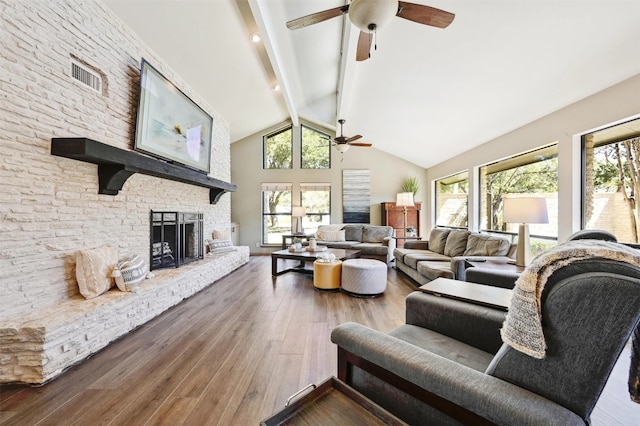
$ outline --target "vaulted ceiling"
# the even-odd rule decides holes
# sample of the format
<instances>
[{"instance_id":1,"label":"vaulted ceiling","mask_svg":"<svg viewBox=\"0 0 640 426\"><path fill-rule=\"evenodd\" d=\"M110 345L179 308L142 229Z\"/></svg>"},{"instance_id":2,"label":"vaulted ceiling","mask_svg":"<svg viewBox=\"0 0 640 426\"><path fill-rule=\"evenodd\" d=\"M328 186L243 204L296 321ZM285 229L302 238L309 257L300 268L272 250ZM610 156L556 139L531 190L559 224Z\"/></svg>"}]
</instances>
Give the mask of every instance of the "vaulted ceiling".
<instances>
[{"instance_id":1,"label":"vaulted ceiling","mask_svg":"<svg viewBox=\"0 0 640 426\"><path fill-rule=\"evenodd\" d=\"M455 14L454 22L446 29L433 28L396 17L376 34L377 46L367 61L355 62L358 31L346 15L293 31L286 28L286 21L349 3L331 0L107 0L103 1L230 124L232 143L290 118L296 124L301 118L335 130L338 118L346 118L345 135L363 134L362 141L373 143L374 147L427 168L635 75L640 73L640 1L634 0L492 0L415 0ZM263 39L257 44L251 43L250 34L258 31ZM349 155L357 155L357 150L369 148L352 148ZM271 90L278 83L281 91Z\"/></svg>"}]
</instances>

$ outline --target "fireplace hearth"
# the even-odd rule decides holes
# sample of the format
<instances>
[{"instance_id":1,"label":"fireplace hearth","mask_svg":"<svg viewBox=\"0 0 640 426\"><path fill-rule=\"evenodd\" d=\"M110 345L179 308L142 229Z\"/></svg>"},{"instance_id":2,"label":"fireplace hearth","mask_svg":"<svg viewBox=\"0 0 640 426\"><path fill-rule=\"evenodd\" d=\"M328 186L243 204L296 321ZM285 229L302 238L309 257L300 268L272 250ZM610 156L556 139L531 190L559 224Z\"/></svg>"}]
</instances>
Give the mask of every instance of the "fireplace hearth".
<instances>
[{"instance_id":1,"label":"fireplace hearth","mask_svg":"<svg viewBox=\"0 0 640 426\"><path fill-rule=\"evenodd\" d=\"M151 243L150 248L150 270L173 267L177 268L183 265L203 258L204 251L203 236L203 213L165 211L151 211L150 216Z\"/></svg>"}]
</instances>

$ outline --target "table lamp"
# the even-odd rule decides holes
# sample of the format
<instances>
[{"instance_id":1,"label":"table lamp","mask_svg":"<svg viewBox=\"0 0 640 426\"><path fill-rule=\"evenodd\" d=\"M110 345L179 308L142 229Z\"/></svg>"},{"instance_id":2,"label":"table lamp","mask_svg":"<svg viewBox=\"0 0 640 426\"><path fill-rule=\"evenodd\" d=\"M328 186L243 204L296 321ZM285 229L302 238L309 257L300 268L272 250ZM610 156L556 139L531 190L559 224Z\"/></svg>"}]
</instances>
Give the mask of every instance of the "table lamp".
<instances>
[{"instance_id":1,"label":"table lamp","mask_svg":"<svg viewBox=\"0 0 640 426\"><path fill-rule=\"evenodd\" d=\"M413 207L414 205L413 193L410 192L397 193L396 206L399 207L403 207L404 224L403 231L403 236L406 236L407 222L407 207Z\"/></svg>"},{"instance_id":2,"label":"table lamp","mask_svg":"<svg viewBox=\"0 0 640 426\"><path fill-rule=\"evenodd\" d=\"M294 206L292 209L292 216L296 220L293 222L294 226L292 226L292 234L296 235L299 234L303 234L302 221L302 217L306 215L306 208L302 206Z\"/></svg>"},{"instance_id":3,"label":"table lamp","mask_svg":"<svg viewBox=\"0 0 640 426\"><path fill-rule=\"evenodd\" d=\"M515 265L525 267L530 263L531 258L530 239L528 223L548 223L548 216L546 199L542 197L504 197L503 221L506 223L519 223L517 250Z\"/></svg>"}]
</instances>

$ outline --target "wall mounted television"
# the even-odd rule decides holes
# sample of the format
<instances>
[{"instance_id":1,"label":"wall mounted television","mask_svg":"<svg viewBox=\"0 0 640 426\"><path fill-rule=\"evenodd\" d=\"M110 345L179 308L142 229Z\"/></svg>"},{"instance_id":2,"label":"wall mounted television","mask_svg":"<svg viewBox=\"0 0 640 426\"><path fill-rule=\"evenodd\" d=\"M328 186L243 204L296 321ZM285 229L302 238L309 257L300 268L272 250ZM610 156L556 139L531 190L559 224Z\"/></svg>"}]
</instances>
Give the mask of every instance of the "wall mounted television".
<instances>
[{"instance_id":1,"label":"wall mounted television","mask_svg":"<svg viewBox=\"0 0 640 426\"><path fill-rule=\"evenodd\" d=\"M213 118L208 114L143 58L141 63L140 86L135 135L135 150L206 173L210 172L210 162Z\"/></svg>"}]
</instances>

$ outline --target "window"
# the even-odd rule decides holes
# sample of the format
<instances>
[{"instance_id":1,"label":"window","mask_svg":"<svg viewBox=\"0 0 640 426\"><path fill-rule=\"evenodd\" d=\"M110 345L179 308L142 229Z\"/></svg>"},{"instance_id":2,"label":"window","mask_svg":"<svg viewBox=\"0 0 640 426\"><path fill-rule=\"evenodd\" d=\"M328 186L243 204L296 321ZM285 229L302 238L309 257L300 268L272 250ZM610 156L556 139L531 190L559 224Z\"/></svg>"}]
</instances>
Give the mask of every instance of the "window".
<instances>
[{"instance_id":1,"label":"window","mask_svg":"<svg viewBox=\"0 0 640 426\"><path fill-rule=\"evenodd\" d=\"M435 180L435 204L436 226L461 227L468 227L468 172L462 172L445 178Z\"/></svg>"},{"instance_id":2,"label":"window","mask_svg":"<svg viewBox=\"0 0 640 426\"><path fill-rule=\"evenodd\" d=\"M262 244L282 244L282 234L291 234L292 216L292 201L291 199L292 183L262 183L262 215L263 219L262 232Z\"/></svg>"},{"instance_id":3,"label":"window","mask_svg":"<svg viewBox=\"0 0 640 426\"><path fill-rule=\"evenodd\" d=\"M301 168L306 169L329 169L331 166L331 142L329 136L303 125L302 128L301 151Z\"/></svg>"},{"instance_id":4,"label":"window","mask_svg":"<svg viewBox=\"0 0 640 426\"><path fill-rule=\"evenodd\" d=\"M582 219L583 229L602 229L613 233L619 241L629 243L639 243L640 220L636 201L640 187L640 119L630 121L583 136L583 188Z\"/></svg>"},{"instance_id":5,"label":"window","mask_svg":"<svg viewBox=\"0 0 640 426\"><path fill-rule=\"evenodd\" d=\"M508 195L521 194L540 196L546 198L549 224L529 224L533 255L552 246L557 243L557 195L558 187L557 144L555 144L484 166L480 168L480 226L482 230L510 235L514 238L518 232L518 223L503 223L503 198Z\"/></svg>"},{"instance_id":6,"label":"window","mask_svg":"<svg viewBox=\"0 0 640 426\"><path fill-rule=\"evenodd\" d=\"M263 137L264 144L263 153L263 169L292 169L292 126L288 127Z\"/></svg>"},{"instance_id":7,"label":"window","mask_svg":"<svg viewBox=\"0 0 640 426\"><path fill-rule=\"evenodd\" d=\"M331 192L331 187L329 183L300 183L302 206L306 207L306 214L303 220L303 227L305 234L311 234L316 232L319 225L330 224L330 218L331 210L330 206Z\"/></svg>"}]
</instances>

